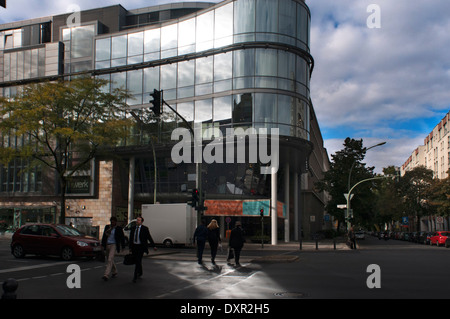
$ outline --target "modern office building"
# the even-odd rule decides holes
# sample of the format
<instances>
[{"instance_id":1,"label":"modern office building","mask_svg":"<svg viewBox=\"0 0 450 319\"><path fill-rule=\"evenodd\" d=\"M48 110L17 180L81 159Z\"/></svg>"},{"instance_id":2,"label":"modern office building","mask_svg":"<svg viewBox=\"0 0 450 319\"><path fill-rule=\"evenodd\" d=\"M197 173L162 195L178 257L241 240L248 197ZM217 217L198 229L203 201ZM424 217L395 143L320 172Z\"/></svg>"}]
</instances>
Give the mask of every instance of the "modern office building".
<instances>
[{"instance_id":1,"label":"modern office building","mask_svg":"<svg viewBox=\"0 0 450 319\"><path fill-rule=\"evenodd\" d=\"M273 245L279 240L297 240L300 226L306 236L323 228L325 197L315 192L311 180L319 178L329 165L310 97L310 79L314 64L309 47L310 11L303 0L227 0L218 3L190 2L169 4L130 10L119 5L16 22L0 25L0 92L11 99L26 84L45 80L70 79L81 74L87 74L111 81L103 90L112 91L118 87L126 88L132 95L126 103L136 113L150 107L150 94L155 90L163 90L163 98L176 112L165 105L163 118L138 123L131 134L114 151L114 157L96 158L88 169L79 172L68 189L66 219L77 225L104 226L113 214L125 223L133 218L143 204L187 202L189 190L198 186L197 175L201 172L201 191L205 193L206 218L217 218L223 229L233 226L236 220L242 221L250 237L261 231L260 208L264 210L265 233L270 234ZM17 160L0 170L0 219L15 226L28 221L56 221L59 191L55 176L50 172L39 168L23 171L26 161ZM216 147L212 153L215 161L200 164L174 161L172 150L179 141L171 137L175 129L187 126L185 120L202 135L204 150L213 141L222 143L227 153L220 157ZM265 155L278 153L279 161L268 173L263 171L268 162L261 157L262 137L266 137L269 150ZM3 145L21 145L17 138L3 138ZM231 159L227 151L233 150Z\"/></svg>"}]
</instances>

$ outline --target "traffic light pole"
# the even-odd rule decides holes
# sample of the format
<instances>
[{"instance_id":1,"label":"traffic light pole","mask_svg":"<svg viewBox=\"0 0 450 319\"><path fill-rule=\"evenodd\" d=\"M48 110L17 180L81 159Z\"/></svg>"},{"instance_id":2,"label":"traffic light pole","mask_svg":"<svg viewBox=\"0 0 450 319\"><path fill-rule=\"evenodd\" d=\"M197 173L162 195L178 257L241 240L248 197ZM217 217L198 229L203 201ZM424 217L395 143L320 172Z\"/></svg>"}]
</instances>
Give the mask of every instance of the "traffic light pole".
<instances>
[{"instance_id":1,"label":"traffic light pole","mask_svg":"<svg viewBox=\"0 0 450 319\"><path fill-rule=\"evenodd\" d=\"M204 205L203 204L204 202L202 188L202 168L201 163L196 163L196 189L198 189L199 193L199 197L200 209L198 210L197 217L197 224L200 224L200 221L202 213L204 209ZM165 105L179 117L182 119L182 120L187 126L192 135L192 140L195 144L195 134L193 129L189 122L167 103L163 98L163 90L161 90L161 105Z\"/></svg>"}]
</instances>

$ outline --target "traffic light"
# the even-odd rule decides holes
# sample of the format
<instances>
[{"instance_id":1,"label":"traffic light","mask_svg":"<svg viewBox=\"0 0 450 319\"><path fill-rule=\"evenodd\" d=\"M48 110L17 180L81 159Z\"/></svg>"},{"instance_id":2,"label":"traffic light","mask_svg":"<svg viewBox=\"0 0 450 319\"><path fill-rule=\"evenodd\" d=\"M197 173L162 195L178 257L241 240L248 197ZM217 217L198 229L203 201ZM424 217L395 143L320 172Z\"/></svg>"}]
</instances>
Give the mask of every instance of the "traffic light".
<instances>
[{"instance_id":1,"label":"traffic light","mask_svg":"<svg viewBox=\"0 0 450 319\"><path fill-rule=\"evenodd\" d=\"M260 216L263 217L264 217L264 210L262 207L260 210Z\"/></svg>"},{"instance_id":2,"label":"traffic light","mask_svg":"<svg viewBox=\"0 0 450 319\"><path fill-rule=\"evenodd\" d=\"M161 114L161 104L162 100L161 95L161 91L154 89L153 93L149 95L151 95L153 99L149 102L153 105L151 108L155 115L160 116Z\"/></svg>"},{"instance_id":3,"label":"traffic light","mask_svg":"<svg viewBox=\"0 0 450 319\"><path fill-rule=\"evenodd\" d=\"M202 197L200 198L202 199L198 198L196 208L195 206L195 210L200 211L206 211L208 207L204 206L204 202L206 197L205 196L205 192L202 192Z\"/></svg>"},{"instance_id":4,"label":"traffic light","mask_svg":"<svg viewBox=\"0 0 450 319\"><path fill-rule=\"evenodd\" d=\"M196 208L198 204L199 200L199 193L198 189L193 189L191 193L191 195L189 199L188 200L188 205L189 205Z\"/></svg>"}]
</instances>

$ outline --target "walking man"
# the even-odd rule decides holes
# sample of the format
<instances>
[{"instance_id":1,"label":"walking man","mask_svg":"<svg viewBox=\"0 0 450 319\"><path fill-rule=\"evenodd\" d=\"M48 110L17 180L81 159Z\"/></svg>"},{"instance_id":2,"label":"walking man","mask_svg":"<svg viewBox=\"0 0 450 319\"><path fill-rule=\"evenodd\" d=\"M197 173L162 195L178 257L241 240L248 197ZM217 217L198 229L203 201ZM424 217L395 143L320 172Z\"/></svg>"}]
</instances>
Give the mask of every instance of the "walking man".
<instances>
[{"instance_id":1,"label":"walking man","mask_svg":"<svg viewBox=\"0 0 450 319\"><path fill-rule=\"evenodd\" d=\"M110 224L105 226L102 238L102 244L103 248L106 252L107 265L102 279L108 281L110 274L113 278L117 276L117 268L114 261L115 252L119 253L121 248L124 249L125 245L124 235L122 227L117 226L117 218L114 216L110 218Z\"/></svg>"},{"instance_id":2,"label":"walking man","mask_svg":"<svg viewBox=\"0 0 450 319\"><path fill-rule=\"evenodd\" d=\"M232 250L230 250L230 254L233 249L234 253L235 265L239 267L240 265L239 261L240 259L240 254L245 242L244 233L241 227L241 222L237 221L235 225L235 228L230 232L229 246ZM227 259L229 261L232 257L229 255Z\"/></svg>"},{"instance_id":3,"label":"walking man","mask_svg":"<svg viewBox=\"0 0 450 319\"><path fill-rule=\"evenodd\" d=\"M208 231L207 227L205 225L205 221L202 219L200 224L196 229L193 236L193 241L194 245L196 240L197 242L197 252L198 264L202 265L203 263L202 258L205 245L207 239Z\"/></svg>"},{"instance_id":4,"label":"walking man","mask_svg":"<svg viewBox=\"0 0 450 319\"><path fill-rule=\"evenodd\" d=\"M148 227L144 226L143 223L144 220L142 216L138 216L136 222L136 226L131 229L130 235L129 246L135 260L135 267L133 281L135 284L139 276L140 278L143 274L142 264L142 260L144 252L147 254L149 253L148 248L148 242L153 246L155 251L157 249L149 231Z\"/></svg>"}]
</instances>

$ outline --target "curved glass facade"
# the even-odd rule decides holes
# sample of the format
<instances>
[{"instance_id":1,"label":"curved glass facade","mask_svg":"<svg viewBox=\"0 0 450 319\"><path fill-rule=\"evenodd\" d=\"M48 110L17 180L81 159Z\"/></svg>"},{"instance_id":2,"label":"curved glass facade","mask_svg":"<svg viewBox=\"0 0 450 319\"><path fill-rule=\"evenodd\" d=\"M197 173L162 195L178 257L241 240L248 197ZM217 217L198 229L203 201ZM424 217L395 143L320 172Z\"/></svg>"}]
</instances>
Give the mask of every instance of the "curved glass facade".
<instances>
[{"instance_id":1,"label":"curved glass facade","mask_svg":"<svg viewBox=\"0 0 450 319\"><path fill-rule=\"evenodd\" d=\"M164 99L189 121L208 123L222 127L228 126L279 127L281 135L294 136L309 140L309 81L313 59L309 56L309 36L310 14L308 8L302 1L286 0L237 0L222 2L210 8L170 23L126 32L98 36L95 40L95 69L104 74L98 76L114 82L104 90L120 87L128 88L132 96L127 103L134 108L148 105L151 93L155 89L164 91Z\"/></svg>"}]
</instances>

